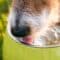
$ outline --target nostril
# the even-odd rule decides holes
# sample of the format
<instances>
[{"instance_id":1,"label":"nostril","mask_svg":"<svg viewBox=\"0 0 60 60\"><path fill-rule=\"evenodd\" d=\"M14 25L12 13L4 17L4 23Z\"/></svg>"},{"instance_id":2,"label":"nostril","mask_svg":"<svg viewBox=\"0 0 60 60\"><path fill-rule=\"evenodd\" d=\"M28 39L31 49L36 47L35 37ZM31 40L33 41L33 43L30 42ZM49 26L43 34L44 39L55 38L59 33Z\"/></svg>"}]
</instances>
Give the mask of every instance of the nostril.
<instances>
[{"instance_id":1,"label":"nostril","mask_svg":"<svg viewBox=\"0 0 60 60\"><path fill-rule=\"evenodd\" d=\"M12 34L17 37L24 37L30 34L30 28L28 27L23 27L25 26L18 28L16 27L11 29Z\"/></svg>"}]
</instances>

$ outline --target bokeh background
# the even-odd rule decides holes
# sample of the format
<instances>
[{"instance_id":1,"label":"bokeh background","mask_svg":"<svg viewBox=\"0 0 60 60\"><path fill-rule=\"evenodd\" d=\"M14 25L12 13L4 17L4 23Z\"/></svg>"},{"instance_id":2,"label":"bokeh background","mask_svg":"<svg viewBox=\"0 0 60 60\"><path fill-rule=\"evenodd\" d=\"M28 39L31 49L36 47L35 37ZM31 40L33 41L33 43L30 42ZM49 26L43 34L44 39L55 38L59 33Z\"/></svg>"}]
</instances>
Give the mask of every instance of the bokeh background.
<instances>
[{"instance_id":1,"label":"bokeh background","mask_svg":"<svg viewBox=\"0 0 60 60\"><path fill-rule=\"evenodd\" d=\"M16 43L9 35L7 32L6 28L8 19L9 8L11 7L11 0L0 0L0 60L60 60L60 47L50 48L34 48L26 46L20 43Z\"/></svg>"},{"instance_id":2,"label":"bokeh background","mask_svg":"<svg viewBox=\"0 0 60 60\"><path fill-rule=\"evenodd\" d=\"M6 29L7 19L9 8L11 1L12 0L0 0L0 60L3 60L3 50L4 38L5 33Z\"/></svg>"}]
</instances>

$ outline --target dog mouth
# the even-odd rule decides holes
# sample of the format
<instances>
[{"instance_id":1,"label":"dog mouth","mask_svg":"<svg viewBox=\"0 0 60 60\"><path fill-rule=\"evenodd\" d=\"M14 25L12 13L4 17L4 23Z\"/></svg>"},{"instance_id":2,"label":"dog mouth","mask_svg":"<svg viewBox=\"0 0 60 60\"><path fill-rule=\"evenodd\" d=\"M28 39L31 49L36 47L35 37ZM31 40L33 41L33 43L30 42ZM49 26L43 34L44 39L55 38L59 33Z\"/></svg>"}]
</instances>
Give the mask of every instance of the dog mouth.
<instances>
[{"instance_id":1,"label":"dog mouth","mask_svg":"<svg viewBox=\"0 0 60 60\"><path fill-rule=\"evenodd\" d=\"M48 43L50 42L45 41L43 37L36 40L33 40L32 36L25 36L27 37L16 39L20 41L17 41L21 43L24 45L34 47L41 48L42 46L42 48L46 47L44 48L49 47L59 47L60 45L60 43L54 44L55 43L49 44ZM42 40L42 38L43 38L43 39Z\"/></svg>"},{"instance_id":2,"label":"dog mouth","mask_svg":"<svg viewBox=\"0 0 60 60\"><path fill-rule=\"evenodd\" d=\"M28 46L32 46L32 47L59 47L60 46L60 40L55 40L55 39L54 40L48 40L44 36L40 36L36 38L33 38L33 36L32 35L29 35L24 37L20 39L21 38L17 39L20 42L23 44ZM49 36L50 38L51 36L53 37L52 35L54 34L52 33L52 35L51 36ZM51 34L51 32L49 34ZM47 36L48 36L48 35ZM52 39L53 39L53 38Z\"/></svg>"},{"instance_id":3,"label":"dog mouth","mask_svg":"<svg viewBox=\"0 0 60 60\"><path fill-rule=\"evenodd\" d=\"M44 36L40 36L35 38L34 39L32 35L29 35L22 38L23 37L16 37L12 35L10 35L16 42L21 43L24 45L34 47L40 48L40 47L44 48L49 47L59 47L60 45L60 40L56 40L57 44L56 42L56 45L54 42L55 40L52 40L52 42L47 40ZM49 37L50 37L50 36L49 35ZM50 45L50 43L51 43L51 44Z\"/></svg>"},{"instance_id":4,"label":"dog mouth","mask_svg":"<svg viewBox=\"0 0 60 60\"><path fill-rule=\"evenodd\" d=\"M35 37L34 39L32 35L28 35L24 37L16 37L12 35L13 39L17 41L15 42L21 43L28 46L37 47L53 47L60 46L60 40L55 40L54 35L53 37L54 34L55 33L49 30L47 34L48 35L42 36L43 35L39 35L38 37ZM52 40L47 40L47 38L45 36L48 36L49 39L51 37ZM36 35L37 35L37 34L36 33ZM60 37L59 36L59 38L60 38Z\"/></svg>"},{"instance_id":5,"label":"dog mouth","mask_svg":"<svg viewBox=\"0 0 60 60\"><path fill-rule=\"evenodd\" d=\"M60 46L60 33L59 33L60 32L60 28L58 26L57 29L54 29L54 31L52 30L51 32L50 29L47 31L47 35L44 35L47 36L49 39L51 39L51 40L48 40L43 36L42 35L37 36L39 33L38 34L35 33L34 35L35 37L32 36L31 34L24 37L16 37L16 36L14 36L10 31L8 31L9 32L9 34L16 42L21 43L27 46L31 46L31 47L38 47L38 48L43 47L43 48L45 47L46 48L46 47L57 47L58 46L59 47ZM56 30L56 33L59 33L59 34L57 34L58 37L57 38L59 38L58 40L55 40L55 38L54 35L55 35L54 32ZM44 34L44 33L41 33ZM58 28L59 28L59 29ZM53 31L53 32L52 32ZM36 35L36 36L35 35Z\"/></svg>"}]
</instances>

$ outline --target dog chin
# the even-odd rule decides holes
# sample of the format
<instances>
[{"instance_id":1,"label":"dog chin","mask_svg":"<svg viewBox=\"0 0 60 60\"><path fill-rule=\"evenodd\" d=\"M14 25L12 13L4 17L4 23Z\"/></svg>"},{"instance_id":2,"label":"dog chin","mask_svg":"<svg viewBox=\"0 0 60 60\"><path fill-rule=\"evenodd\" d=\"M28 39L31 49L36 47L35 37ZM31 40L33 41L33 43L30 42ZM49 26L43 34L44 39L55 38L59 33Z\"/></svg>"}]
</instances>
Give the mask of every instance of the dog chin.
<instances>
[{"instance_id":1,"label":"dog chin","mask_svg":"<svg viewBox=\"0 0 60 60\"><path fill-rule=\"evenodd\" d=\"M60 38L60 31L58 26L53 28L54 29L50 29L50 28L46 30L43 34L33 40L32 38L33 38L30 34L30 36L23 37L25 38L20 38L13 36L10 30L11 30L9 26L9 24L7 29L9 34L16 42L20 42L24 44L25 45L31 46L34 47L53 47L60 46L60 40L59 42Z\"/></svg>"}]
</instances>

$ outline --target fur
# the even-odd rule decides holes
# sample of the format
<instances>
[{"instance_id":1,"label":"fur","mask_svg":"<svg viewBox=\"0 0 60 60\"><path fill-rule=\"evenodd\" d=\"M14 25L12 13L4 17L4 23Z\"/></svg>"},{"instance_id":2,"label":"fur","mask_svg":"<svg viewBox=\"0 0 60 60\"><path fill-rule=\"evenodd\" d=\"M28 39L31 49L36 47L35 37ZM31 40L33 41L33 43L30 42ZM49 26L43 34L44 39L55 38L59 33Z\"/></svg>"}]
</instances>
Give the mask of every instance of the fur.
<instances>
[{"instance_id":1,"label":"fur","mask_svg":"<svg viewBox=\"0 0 60 60\"><path fill-rule=\"evenodd\" d=\"M20 36L20 38L13 36L13 34L11 32L11 28L14 28L16 24L15 25L16 21L16 18L19 18L19 22L18 25L21 26L29 26L31 30L31 35L33 40L31 44L32 45L36 47L46 47L59 46L60 44L60 10L59 12L60 7L59 9L60 5L59 6L60 2L59 0L13 0L12 5L12 9L10 11L8 22L8 28L7 26L8 32L13 39L19 42L22 41L23 36L22 39Z\"/></svg>"}]
</instances>

